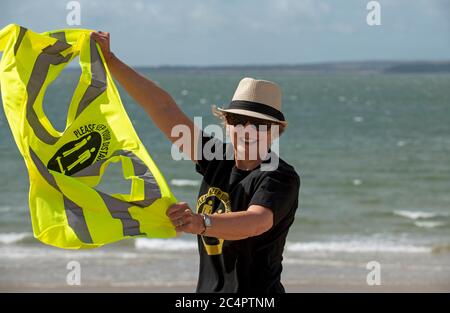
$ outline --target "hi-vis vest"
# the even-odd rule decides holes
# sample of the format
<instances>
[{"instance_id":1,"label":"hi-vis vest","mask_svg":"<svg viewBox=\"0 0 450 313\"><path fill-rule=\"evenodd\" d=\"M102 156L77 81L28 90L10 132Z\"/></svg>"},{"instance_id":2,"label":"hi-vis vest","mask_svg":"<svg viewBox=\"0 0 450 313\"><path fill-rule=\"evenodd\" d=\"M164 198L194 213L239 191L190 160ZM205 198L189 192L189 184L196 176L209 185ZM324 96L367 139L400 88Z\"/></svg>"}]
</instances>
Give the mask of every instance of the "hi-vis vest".
<instances>
[{"instance_id":1,"label":"hi-vis vest","mask_svg":"<svg viewBox=\"0 0 450 313\"><path fill-rule=\"evenodd\" d=\"M34 236L44 243L58 247L74 249L95 247L134 236L166 238L175 236L176 232L166 214L166 209L176 201L165 180L138 137L125 111L118 93L101 53L90 36L91 31L70 29L39 34L20 26L11 24L0 31L0 49L3 53L0 65L0 81L3 106L16 143L25 160L30 180L29 203ZM46 89L72 59L79 55L82 73L69 107L65 131L59 132L53 127L43 111L42 103ZM131 190L127 190L122 194L108 194L96 189L108 165L120 162L124 179L131 181Z\"/></svg>"}]
</instances>

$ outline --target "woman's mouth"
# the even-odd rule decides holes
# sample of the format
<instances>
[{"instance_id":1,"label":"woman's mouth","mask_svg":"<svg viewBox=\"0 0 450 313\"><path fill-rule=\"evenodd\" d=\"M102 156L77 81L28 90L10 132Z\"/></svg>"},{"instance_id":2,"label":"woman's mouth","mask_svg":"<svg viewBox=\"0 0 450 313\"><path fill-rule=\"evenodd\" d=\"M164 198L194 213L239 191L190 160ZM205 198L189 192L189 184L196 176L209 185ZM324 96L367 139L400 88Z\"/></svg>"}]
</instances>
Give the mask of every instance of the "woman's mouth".
<instances>
[{"instance_id":1,"label":"woman's mouth","mask_svg":"<svg viewBox=\"0 0 450 313\"><path fill-rule=\"evenodd\" d=\"M257 142L257 139L255 138L245 138L239 137L239 142L243 144L247 144L249 145L253 144Z\"/></svg>"}]
</instances>

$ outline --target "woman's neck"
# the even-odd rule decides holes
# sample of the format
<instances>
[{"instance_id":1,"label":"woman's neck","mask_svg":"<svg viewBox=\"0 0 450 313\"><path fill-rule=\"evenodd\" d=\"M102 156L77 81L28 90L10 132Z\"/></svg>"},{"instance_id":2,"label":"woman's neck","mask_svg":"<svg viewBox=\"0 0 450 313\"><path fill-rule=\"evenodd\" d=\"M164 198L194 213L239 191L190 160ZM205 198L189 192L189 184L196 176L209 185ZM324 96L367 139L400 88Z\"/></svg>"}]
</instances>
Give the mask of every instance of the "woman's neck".
<instances>
[{"instance_id":1,"label":"woman's neck","mask_svg":"<svg viewBox=\"0 0 450 313\"><path fill-rule=\"evenodd\" d=\"M235 159L235 164L238 169L247 171L252 170L259 166L261 164L261 160L243 160Z\"/></svg>"}]
</instances>

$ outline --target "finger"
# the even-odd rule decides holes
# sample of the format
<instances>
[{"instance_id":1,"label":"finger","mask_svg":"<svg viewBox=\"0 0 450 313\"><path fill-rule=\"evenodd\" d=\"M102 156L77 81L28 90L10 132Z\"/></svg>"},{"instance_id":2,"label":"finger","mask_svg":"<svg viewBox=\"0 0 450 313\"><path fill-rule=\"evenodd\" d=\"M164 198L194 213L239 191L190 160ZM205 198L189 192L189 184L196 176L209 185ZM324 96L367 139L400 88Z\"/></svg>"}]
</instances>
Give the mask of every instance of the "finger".
<instances>
[{"instance_id":1,"label":"finger","mask_svg":"<svg viewBox=\"0 0 450 313\"><path fill-rule=\"evenodd\" d=\"M181 211L175 212L173 213L169 216L170 220L175 221L180 219L189 218L192 214L193 213L189 210L190 211Z\"/></svg>"},{"instance_id":2,"label":"finger","mask_svg":"<svg viewBox=\"0 0 450 313\"><path fill-rule=\"evenodd\" d=\"M166 215L169 216L178 210L178 204L174 204L170 206L166 211Z\"/></svg>"},{"instance_id":3,"label":"finger","mask_svg":"<svg viewBox=\"0 0 450 313\"><path fill-rule=\"evenodd\" d=\"M174 219L176 220L171 220L172 225L175 227L179 227L183 225L183 223L181 219Z\"/></svg>"},{"instance_id":4,"label":"finger","mask_svg":"<svg viewBox=\"0 0 450 313\"><path fill-rule=\"evenodd\" d=\"M184 222L192 220L191 219L192 213L190 210L186 210L182 212L181 213L179 218L183 220Z\"/></svg>"},{"instance_id":5,"label":"finger","mask_svg":"<svg viewBox=\"0 0 450 313\"><path fill-rule=\"evenodd\" d=\"M179 224L179 223L182 219L182 216L177 216L173 217L170 217L170 220L175 226Z\"/></svg>"},{"instance_id":6,"label":"finger","mask_svg":"<svg viewBox=\"0 0 450 313\"><path fill-rule=\"evenodd\" d=\"M104 43L106 42L105 38L100 35L95 33L91 33L91 38L95 40L98 43Z\"/></svg>"},{"instance_id":7,"label":"finger","mask_svg":"<svg viewBox=\"0 0 450 313\"><path fill-rule=\"evenodd\" d=\"M186 211L181 215L180 220L184 223L188 223L192 221L192 216L191 212L186 212Z\"/></svg>"},{"instance_id":8,"label":"finger","mask_svg":"<svg viewBox=\"0 0 450 313\"><path fill-rule=\"evenodd\" d=\"M192 215L190 214L185 214L182 218L184 224L188 223L192 223L193 219Z\"/></svg>"},{"instance_id":9,"label":"finger","mask_svg":"<svg viewBox=\"0 0 450 313\"><path fill-rule=\"evenodd\" d=\"M176 219L171 221L173 225L173 226L178 227L180 227L186 224L186 223L181 217L180 219Z\"/></svg>"},{"instance_id":10,"label":"finger","mask_svg":"<svg viewBox=\"0 0 450 313\"><path fill-rule=\"evenodd\" d=\"M92 32L91 35L91 37L95 39L99 39L100 38L98 33L94 32Z\"/></svg>"},{"instance_id":11,"label":"finger","mask_svg":"<svg viewBox=\"0 0 450 313\"><path fill-rule=\"evenodd\" d=\"M173 220L173 219L177 219L180 218L186 214L184 210L180 209L176 209L178 210L174 210L168 214L168 217Z\"/></svg>"},{"instance_id":12,"label":"finger","mask_svg":"<svg viewBox=\"0 0 450 313\"><path fill-rule=\"evenodd\" d=\"M176 226L175 229L178 232L189 232L190 234L191 230L191 223L186 223L180 226Z\"/></svg>"},{"instance_id":13,"label":"finger","mask_svg":"<svg viewBox=\"0 0 450 313\"><path fill-rule=\"evenodd\" d=\"M91 33L92 35L93 36L97 38L100 38L104 40L106 40L110 37L104 34L106 33L97 32L93 32Z\"/></svg>"},{"instance_id":14,"label":"finger","mask_svg":"<svg viewBox=\"0 0 450 313\"><path fill-rule=\"evenodd\" d=\"M171 215L169 218L173 224L179 224L181 220L181 223L185 217L185 216L182 212L178 214Z\"/></svg>"},{"instance_id":15,"label":"finger","mask_svg":"<svg viewBox=\"0 0 450 313\"><path fill-rule=\"evenodd\" d=\"M184 230L183 226L176 226L175 229L175 231L179 233L184 232Z\"/></svg>"},{"instance_id":16,"label":"finger","mask_svg":"<svg viewBox=\"0 0 450 313\"><path fill-rule=\"evenodd\" d=\"M171 219L172 224L176 227L179 227L188 224L192 224L193 220L193 216L192 216L191 212L185 212L179 217Z\"/></svg>"},{"instance_id":17,"label":"finger","mask_svg":"<svg viewBox=\"0 0 450 313\"><path fill-rule=\"evenodd\" d=\"M179 203L173 204L172 206L167 209L166 214L167 215L169 216L176 212L181 211L183 211L190 208L188 206L186 202L181 202Z\"/></svg>"}]
</instances>

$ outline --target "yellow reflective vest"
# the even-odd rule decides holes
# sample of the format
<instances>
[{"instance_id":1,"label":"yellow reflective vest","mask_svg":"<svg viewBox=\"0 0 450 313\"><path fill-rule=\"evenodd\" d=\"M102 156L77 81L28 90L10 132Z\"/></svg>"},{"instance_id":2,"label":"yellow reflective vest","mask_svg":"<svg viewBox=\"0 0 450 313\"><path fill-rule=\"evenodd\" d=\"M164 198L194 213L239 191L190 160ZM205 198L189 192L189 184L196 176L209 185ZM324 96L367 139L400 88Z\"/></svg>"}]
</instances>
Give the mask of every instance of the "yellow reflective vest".
<instances>
[{"instance_id":1,"label":"yellow reflective vest","mask_svg":"<svg viewBox=\"0 0 450 313\"><path fill-rule=\"evenodd\" d=\"M175 236L176 232L166 214L166 209L176 201L165 180L138 137L124 109L118 92L101 53L96 44L90 37L91 30L68 29L39 34L20 26L11 24L0 31L0 49L3 53L0 65L0 83L4 110L16 143L25 160L30 179L29 204L34 235L40 241L57 247L75 249L96 247L130 237L141 236L164 238ZM78 55L82 73L69 107L65 131L60 132L55 129L45 115L42 104L46 89L72 59ZM108 194L97 189L105 172L110 163L120 163L124 179L131 182L131 188L119 194Z\"/></svg>"}]
</instances>

